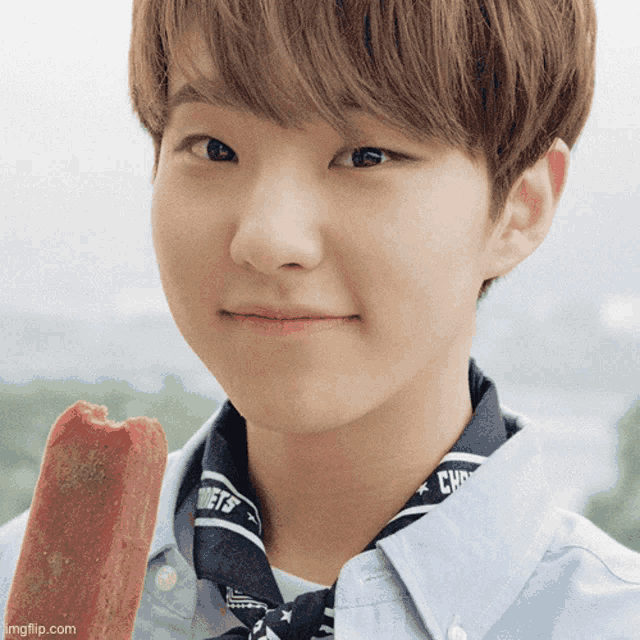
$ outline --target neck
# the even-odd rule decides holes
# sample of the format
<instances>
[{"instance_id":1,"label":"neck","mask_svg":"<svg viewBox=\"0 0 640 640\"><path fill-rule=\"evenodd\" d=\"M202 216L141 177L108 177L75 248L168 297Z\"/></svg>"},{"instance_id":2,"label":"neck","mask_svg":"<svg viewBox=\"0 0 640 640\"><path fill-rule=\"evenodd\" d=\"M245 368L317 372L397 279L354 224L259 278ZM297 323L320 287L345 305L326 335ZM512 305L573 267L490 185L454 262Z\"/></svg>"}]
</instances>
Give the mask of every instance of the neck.
<instances>
[{"instance_id":1,"label":"neck","mask_svg":"<svg viewBox=\"0 0 640 640\"><path fill-rule=\"evenodd\" d=\"M468 357L454 367L426 371L401 391L356 420L327 431L312 434L284 433L246 421L250 476L260 500L263 518L265 546L271 565L311 581L329 585L335 581L343 564L362 551L408 500L455 443L473 415L468 384Z\"/></svg>"}]
</instances>

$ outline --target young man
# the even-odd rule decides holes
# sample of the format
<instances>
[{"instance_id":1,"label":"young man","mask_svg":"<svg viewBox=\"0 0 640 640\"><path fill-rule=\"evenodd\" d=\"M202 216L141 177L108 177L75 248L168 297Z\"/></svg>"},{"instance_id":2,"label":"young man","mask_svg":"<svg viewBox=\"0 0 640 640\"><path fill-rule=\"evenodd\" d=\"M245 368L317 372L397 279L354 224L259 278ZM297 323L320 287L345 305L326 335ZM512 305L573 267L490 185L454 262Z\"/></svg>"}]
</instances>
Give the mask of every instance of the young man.
<instances>
[{"instance_id":1,"label":"young man","mask_svg":"<svg viewBox=\"0 0 640 640\"><path fill-rule=\"evenodd\" d=\"M134 638L331 638L449 638L640 638L640 559L579 516L554 507L543 476L540 444L524 418L500 406L495 386L470 359L477 302L493 280L506 274L536 250L547 234L566 181L570 152L590 112L594 78L595 18L591 0L386 0L199 0L135 0L131 52L131 87L135 109L156 143L152 228L162 281L177 327L228 394L228 401L169 462ZM4 527L3 575L8 586L26 520L24 515Z\"/></svg>"}]
</instances>

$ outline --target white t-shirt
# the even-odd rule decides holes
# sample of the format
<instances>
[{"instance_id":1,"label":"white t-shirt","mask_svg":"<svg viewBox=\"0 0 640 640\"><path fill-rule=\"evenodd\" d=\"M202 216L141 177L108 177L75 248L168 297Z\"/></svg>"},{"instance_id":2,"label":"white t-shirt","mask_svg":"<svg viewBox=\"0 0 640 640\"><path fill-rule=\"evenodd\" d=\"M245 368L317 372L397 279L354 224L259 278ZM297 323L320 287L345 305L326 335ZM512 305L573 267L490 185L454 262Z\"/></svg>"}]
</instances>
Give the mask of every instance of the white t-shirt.
<instances>
[{"instance_id":1,"label":"white t-shirt","mask_svg":"<svg viewBox=\"0 0 640 640\"><path fill-rule=\"evenodd\" d=\"M331 585L325 586L309 581L276 568L272 568L274 576L285 602L291 602L297 597L305 593L330 588Z\"/></svg>"}]
</instances>

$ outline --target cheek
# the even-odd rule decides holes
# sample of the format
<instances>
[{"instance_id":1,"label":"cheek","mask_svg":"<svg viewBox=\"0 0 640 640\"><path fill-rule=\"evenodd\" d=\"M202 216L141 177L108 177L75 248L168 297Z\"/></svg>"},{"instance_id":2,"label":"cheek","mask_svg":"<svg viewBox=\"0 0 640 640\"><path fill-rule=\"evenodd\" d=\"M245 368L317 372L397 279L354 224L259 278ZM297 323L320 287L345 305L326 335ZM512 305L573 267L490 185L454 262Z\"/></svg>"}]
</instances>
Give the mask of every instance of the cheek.
<instances>
[{"instance_id":1,"label":"cheek","mask_svg":"<svg viewBox=\"0 0 640 640\"><path fill-rule=\"evenodd\" d=\"M190 267L184 263L191 260L190 254L186 250L188 239L191 234L187 223L188 217L183 215L184 209L176 192L164 181L160 180L155 183L151 212L152 231L154 247L162 281L164 286L180 277L181 267Z\"/></svg>"},{"instance_id":2,"label":"cheek","mask_svg":"<svg viewBox=\"0 0 640 640\"><path fill-rule=\"evenodd\" d=\"M215 229L215 217L207 210L205 198L194 200L184 182L159 174L155 184L152 205L152 229L154 246L163 287L173 315L185 316L187 306L193 307L195 302L206 309L210 306L217 285L216 278L222 269L216 267L216 256L220 249L220 229Z\"/></svg>"},{"instance_id":3,"label":"cheek","mask_svg":"<svg viewBox=\"0 0 640 640\"><path fill-rule=\"evenodd\" d=\"M403 197L396 200L393 217L388 219L380 229L377 255L372 256L379 261L380 270L386 268L389 279L398 279L399 294L404 287L437 291L445 287L452 293L474 275L481 248L483 221L486 214L486 200L477 183L466 184L462 181L442 180L439 184L421 189L417 186L404 191Z\"/></svg>"},{"instance_id":4,"label":"cheek","mask_svg":"<svg viewBox=\"0 0 640 640\"><path fill-rule=\"evenodd\" d=\"M435 340L448 338L461 330L461 325L471 321L481 280L479 272L482 227L487 205L484 183L477 180L466 181L453 179L417 183L377 201L378 212L384 205L387 214L376 217L378 223L363 233L364 240L352 255L359 265L360 282L367 282L365 308L370 308L377 320L374 324L381 337L394 337L393 348L407 352L413 345L430 343ZM360 253L360 247L367 247L366 253Z\"/></svg>"}]
</instances>

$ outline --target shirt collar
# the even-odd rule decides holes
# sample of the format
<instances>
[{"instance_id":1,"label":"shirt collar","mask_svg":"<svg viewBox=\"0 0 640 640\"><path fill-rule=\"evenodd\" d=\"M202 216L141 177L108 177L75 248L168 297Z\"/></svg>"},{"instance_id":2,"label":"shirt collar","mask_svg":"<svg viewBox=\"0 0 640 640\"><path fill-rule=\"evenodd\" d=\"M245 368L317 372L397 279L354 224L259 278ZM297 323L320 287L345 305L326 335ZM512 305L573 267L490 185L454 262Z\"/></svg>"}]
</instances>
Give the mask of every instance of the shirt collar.
<instances>
[{"instance_id":1,"label":"shirt collar","mask_svg":"<svg viewBox=\"0 0 640 640\"><path fill-rule=\"evenodd\" d=\"M527 425L524 417L506 413L507 423L517 432L502 446L451 496L425 517L378 544L406 587L423 621L435 640L445 639L447 628L458 623L472 639L483 637L515 600L541 560L553 536L553 511L551 507L551 493L543 474L543 459L539 442L533 428L520 430Z\"/></svg>"},{"instance_id":2,"label":"shirt collar","mask_svg":"<svg viewBox=\"0 0 640 640\"><path fill-rule=\"evenodd\" d=\"M497 391L493 382L482 373L472 357L469 362L469 370L468 374L470 394L472 406L474 412L472 418L450 451L463 452L488 457L507 441L511 434L507 429L500 410Z\"/></svg>"}]
</instances>

